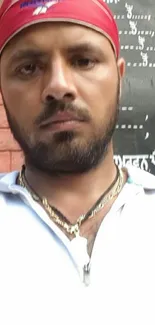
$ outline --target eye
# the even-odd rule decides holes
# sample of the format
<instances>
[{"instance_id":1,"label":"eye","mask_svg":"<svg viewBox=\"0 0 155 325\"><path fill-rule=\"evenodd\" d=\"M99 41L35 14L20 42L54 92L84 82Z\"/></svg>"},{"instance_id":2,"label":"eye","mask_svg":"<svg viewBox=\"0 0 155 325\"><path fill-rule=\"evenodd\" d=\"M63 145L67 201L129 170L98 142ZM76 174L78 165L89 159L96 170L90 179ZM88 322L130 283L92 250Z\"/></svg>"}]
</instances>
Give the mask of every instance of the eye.
<instances>
[{"instance_id":1,"label":"eye","mask_svg":"<svg viewBox=\"0 0 155 325\"><path fill-rule=\"evenodd\" d=\"M39 67L34 63L29 63L25 64L17 68L17 73L22 76L24 77L24 76L26 77L36 75L39 70Z\"/></svg>"},{"instance_id":2,"label":"eye","mask_svg":"<svg viewBox=\"0 0 155 325\"><path fill-rule=\"evenodd\" d=\"M82 69L90 69L94 67L97 62L97 60L96 59L84 58L75 58L73 61L73 65L78 68L78 67Z\"/></svg>"}]
</instances>

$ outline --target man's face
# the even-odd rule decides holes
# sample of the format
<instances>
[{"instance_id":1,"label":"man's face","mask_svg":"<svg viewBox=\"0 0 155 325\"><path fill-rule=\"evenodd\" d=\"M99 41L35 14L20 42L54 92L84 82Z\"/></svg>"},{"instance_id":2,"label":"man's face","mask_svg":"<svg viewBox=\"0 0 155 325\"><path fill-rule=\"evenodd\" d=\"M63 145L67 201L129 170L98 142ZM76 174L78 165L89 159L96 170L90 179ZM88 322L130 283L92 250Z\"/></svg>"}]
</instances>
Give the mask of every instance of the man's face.
<instances>
[{"instance_id":1,"label":"man's face","mask_svg":"<svg viewBox=\"0 0 155 325\"><path fill-rule=\"evenodd\" d=\"M1 91L9 123L15 138L19 143L25 154L26 161L35 167L49 173L58 172L84 172L96 167L105 156L117 121L121 77L123 76L124 64L123 60L116 61L110 42L102 35L88 28L72 24L43 23L27 29L12 40L2 53L0 65Z\"/></svg>"}]
</instances>

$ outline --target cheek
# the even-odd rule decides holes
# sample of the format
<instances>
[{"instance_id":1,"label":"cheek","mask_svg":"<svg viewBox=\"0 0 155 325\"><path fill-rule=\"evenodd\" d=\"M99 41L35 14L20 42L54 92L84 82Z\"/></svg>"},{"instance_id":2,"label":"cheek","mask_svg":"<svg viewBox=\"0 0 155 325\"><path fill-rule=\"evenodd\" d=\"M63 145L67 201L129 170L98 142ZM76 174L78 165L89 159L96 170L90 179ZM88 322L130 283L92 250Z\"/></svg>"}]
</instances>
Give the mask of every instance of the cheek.
<instances>
[{"instance_id":1,"label":"cheek","mask_svg":"<svg viewBox=\"0 0 155 325\"><path fill-rule=\"evenodd\" d=\"M10 83L7 84L3 84L2 87L3 96L5 101L6 106L11 116L15 118L17 122L18 122L22 125L20 126L24 126L28 127L31 123L35 117L39 112L38 111L39 106L40 108L38 97L36 91L32 88L30 89L20 85L20 86L15 83L8 84Z\"/></svg>"},{"instance_id":2,"label":"cheek","mask_svg":"<svg viewBox=\"0 0 155 325\"><path fill-rule=\"evenodd\" d=\"M85 100L86 104L89 109L91 114L92 114L93 118L98 120L105 117L110 114L110 110L114 110L116 107L115 108L116 102L118 89L118 77L116 69L116 67L111 69L100 69L100 70L97 75L91 76L93 77L88 80L88 78L85 83L85 87L81 88L81 95L84 100ZM113 72L116 71L115 73Z\"/></svg>"}]
</instances>

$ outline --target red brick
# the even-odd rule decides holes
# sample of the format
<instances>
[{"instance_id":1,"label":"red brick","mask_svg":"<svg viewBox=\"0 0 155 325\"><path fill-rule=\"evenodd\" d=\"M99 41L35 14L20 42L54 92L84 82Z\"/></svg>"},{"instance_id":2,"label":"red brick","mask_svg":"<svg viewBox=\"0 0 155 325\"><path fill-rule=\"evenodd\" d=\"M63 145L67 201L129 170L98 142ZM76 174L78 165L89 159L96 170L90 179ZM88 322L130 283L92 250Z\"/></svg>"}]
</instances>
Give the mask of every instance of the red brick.
<instances>
[{"instance_id":1,"label":"red brick","mask_svg":"<svg viewBox=\"0 0 155 325\"><path fill-rule=\"evenodd\" d=\"M9 172L10 170L10 152L0 152L0 172Z\"/></svg>"},{"instance_id":2,"label":"red brick","mask_svg":"<svg viewBox=\"0 0 155 325\"><path fill-rule=\"evenodd\" d=\"M7 151L16 150L20 150L19 146L18 145L15 141L9 129L0 129L0 151Z\"/></svg>"},{"instance_id":3,"label":"red brick","mask_svg":"<svg viewBox=\"0 0 155 325\"><path fill-rule=\"evenodd\" d=\"M11 170L19 170L21 167L23 163L24 159L23 160L23 155L22 151L18 151L14 152L12 150L11 155Z\"/></svg>"},{"instance_id":4,"label":"red brick","mask_svg":"<svg viewBox=\"0 0 155 325\"><path fill-rule=\"evenodd\" d=\"M0 106L0 128L7 128L8 126L8 124L6 116L5 111L3 107L4 106Z\"/></svg>"}]
</instances>

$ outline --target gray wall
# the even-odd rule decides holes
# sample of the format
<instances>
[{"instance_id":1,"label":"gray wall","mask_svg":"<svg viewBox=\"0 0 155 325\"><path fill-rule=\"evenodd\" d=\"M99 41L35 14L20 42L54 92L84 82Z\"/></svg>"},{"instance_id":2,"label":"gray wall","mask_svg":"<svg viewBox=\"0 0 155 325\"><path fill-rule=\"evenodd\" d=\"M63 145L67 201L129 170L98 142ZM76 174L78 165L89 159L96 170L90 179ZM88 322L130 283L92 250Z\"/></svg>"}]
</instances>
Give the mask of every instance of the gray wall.
<instances>
[{"instance_id":1,"label":"gray wall","mask_svg":"<svg viewBox=\"0 0 155 325\"><path fill-rule=\"evenodd\" d=\"M117 21L119 29L121 45L121 55L126 59L126 76L124 81L122 98L120 108L120 117L115 134L114 140L115 144L115 159L119 166L130 163L141 168L149 171L155 174L155 0L143 1L145 0L106 0L105 2L109 5L113 12Z\"/></svg>"}]
</instances>

